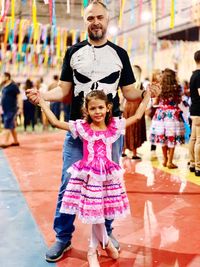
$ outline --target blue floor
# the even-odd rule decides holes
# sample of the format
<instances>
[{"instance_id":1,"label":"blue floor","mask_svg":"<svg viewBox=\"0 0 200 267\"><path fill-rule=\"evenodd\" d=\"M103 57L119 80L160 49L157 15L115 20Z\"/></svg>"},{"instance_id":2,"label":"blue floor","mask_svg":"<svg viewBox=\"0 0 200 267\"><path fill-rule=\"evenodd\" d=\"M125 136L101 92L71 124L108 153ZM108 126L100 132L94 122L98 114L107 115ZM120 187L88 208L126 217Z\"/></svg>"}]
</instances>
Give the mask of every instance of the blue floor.
<instances>
[{"instance_id":1,"label":"blue floor","mask_svg":"<svg viewBox=\"0 0 200 267\"><path fill-rule=\"evenodd\" d=\"M15 177L7 162L2 150L0 150L0 267L44 267L50 265L45 261L44 257L47 247L33 217L21 192ZM56 264L51 264L52 267Z\"/></svg>"}]
</instances>

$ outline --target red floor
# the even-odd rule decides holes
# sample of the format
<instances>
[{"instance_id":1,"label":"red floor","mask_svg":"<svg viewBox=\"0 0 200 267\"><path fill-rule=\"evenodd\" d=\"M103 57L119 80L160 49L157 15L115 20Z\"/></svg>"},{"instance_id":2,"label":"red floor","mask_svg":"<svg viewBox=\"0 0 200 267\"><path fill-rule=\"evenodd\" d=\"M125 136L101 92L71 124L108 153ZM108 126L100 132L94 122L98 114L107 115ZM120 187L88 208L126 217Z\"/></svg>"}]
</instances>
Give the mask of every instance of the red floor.
<instances>
[{"instance_id":1,"label":"red floor","mask_svg":"<svg viewBox=\"0 0 200 267\"><path fill-rule=\"evenodd\" d=\"M187 148L181 148L176 150L176 161L179 167L178 170L170 170L161 166L161 153L159 148L157 152L158 158L156 161L150 161L149 145L147 142L140 150L142 157L142 161L134 161L127 158L122 162L126 170L125 181L131 206L132 215L123 220L114 222L114 234L120 242L121 248L120 259L115 262L104 256L100 260L102 267L114 266L141 267L200 267L200 229L199 225L200 219L200 179L197 179L194 174L189 173L187 169ZM65 133L56 131L53 133L20 135L21 146L5 149L4 152L18 180L21 190L38 225L48 246L54 242L54 233L52 229L52 225L58 190L60 182L62 159L62 155L61 151ZM64 259L57 263L58 267L87 266L86 256L90 226L82 224L76 219L76 229L73 239L73 249L65 255Z\"/></svg>"}]
</instances>

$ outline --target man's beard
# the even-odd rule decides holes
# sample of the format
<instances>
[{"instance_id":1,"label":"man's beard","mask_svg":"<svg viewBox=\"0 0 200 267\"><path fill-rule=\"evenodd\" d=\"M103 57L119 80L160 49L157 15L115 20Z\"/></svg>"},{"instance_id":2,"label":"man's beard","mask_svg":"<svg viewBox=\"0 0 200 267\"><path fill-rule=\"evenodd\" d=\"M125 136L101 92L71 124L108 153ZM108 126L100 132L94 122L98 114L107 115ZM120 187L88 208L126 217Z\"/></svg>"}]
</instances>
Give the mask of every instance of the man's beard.
<instances>
[{"instance_id":1,"label":"man's beard","mask_svg":"<svg viewBox=\"0 0 200 267\"><path fill-rule=\"evenodd\" d=\"M98 41L101 40L105 37L106 31L102 29L101 33L97 32L98 33L93 33L89 28L88 30L88 34L90 39L94 41Z\"/></svg>"}]
</instances>

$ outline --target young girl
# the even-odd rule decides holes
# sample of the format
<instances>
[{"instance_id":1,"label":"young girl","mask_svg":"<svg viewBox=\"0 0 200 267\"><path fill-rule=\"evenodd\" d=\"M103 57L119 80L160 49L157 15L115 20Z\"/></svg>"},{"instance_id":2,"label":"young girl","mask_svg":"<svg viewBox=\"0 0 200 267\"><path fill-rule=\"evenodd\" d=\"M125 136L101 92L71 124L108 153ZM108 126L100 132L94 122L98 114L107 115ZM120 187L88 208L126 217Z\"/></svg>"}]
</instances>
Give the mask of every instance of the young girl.
<instances>
[{"instance_id":1,"label":"young girl","mask_svg":"<svg viewBox=\"0 0 200 267\"><path fill-rule=\"evenodd\" d=\"M162 149L164 161L163 162L163 166L171 169L178 168L173 162L174 151L176 144L184 144L184 125L180 108L179 109L178 105L181 101L181 89L177 82L176 74L173 70L169 69L165 69L162 74L161 85L161 93L159 97L159 103L155 113L153 117L150 132L150 140L153 145L159 143L162 145Z\"/></svg>"},{"instance_id":2,"label":"young girl","mask_svg":"<svg viewBox=\"0 0 200 267\"><path fill-rule=\"evenodd\" d=\"M39 104L48 118L51 124L58 128L66 130L71 132L74 138L79 137L83 140L83 159L75 163L67 170L71 175L71 177L65 191L60 212L70 214L77 214L83 223L87 223L92 224L92 230L89 248L87 257L90 267L100 267L97 256L97 248L100 243L110 257L116 260L119 256L118 251L113 245L108 236L104 223L106 219L112 220L119 217L123 217L130 212L128 200L123 183L123 171L120 166L111 160L111 148L113 143L125 132L125 128L134 123L142 117L149 99L149 93L147 92L144 98L134 116L127 119L113 118L111 114L112 105L108 101L107 97L101 90L95 90L86 95L85 102L85 106L84 111L86 119L66 122L59 121L51 111L43 99L40 99Z\"/></svg>"}]
</instances>

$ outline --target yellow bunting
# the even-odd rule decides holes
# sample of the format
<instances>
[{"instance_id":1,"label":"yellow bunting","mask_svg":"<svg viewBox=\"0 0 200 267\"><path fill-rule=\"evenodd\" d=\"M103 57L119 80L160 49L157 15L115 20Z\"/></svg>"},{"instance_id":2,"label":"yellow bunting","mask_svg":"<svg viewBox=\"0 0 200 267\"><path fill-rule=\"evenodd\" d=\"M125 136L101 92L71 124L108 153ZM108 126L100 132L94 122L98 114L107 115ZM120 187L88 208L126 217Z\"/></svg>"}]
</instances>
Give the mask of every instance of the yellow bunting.
<instances>
[{"instance_id":1,"label":"yellow bunting","mask_svg":"<svg viewBox=\"0 0 200 267\"><path fill-rule=\"evenodd\" d=\"M84 31L83 30L80 34L80 41L84 41L86 38L86 32Z\"/></svg>"},{"instance_id":2,"label":"yellow bunting","mask_svg":"<svg viewBox=\"0 0 200 267\"><path fill-rule=\"evenodd\" d=\"M6 46L8 38L9 28L10 19L8 17L6 20L5 33L4 38L4 42L5 46Z\"/></svg>"},{"instance_id":3,"label":"yellow bunting","mask_svg":"<svg viewBox=\"0 0 200 267\"><path fill-rule=\"evenodd\" d=\"M152 0L152 31L155 32L156 32L156 9L157 1L156 0Z\"/></svg>"},{"instance_id":4,"label":"yellow bunting","mask_svg":"<svg viewBox=\"0 0 200 267\"><path fill-rule=\"evenodd\" d=\"M19 25L19 33L18 48L18 52L21 53L22 49L22 44L23 38L22 34L23 36L23 25L24 21L21 19Z\"/></svg>"},{"instance_id":5,"label":"yellow bunting","mask_svg":"<svg viewBox=\"0 0 200 267\"><path fill-rule=\"evenodd\" d=\"M36 23L35 27L34 28L34 33L33 38L34 48L36 44L39 37L39 23Z\"/></svg>"},{"instance_id":6,"label":"yellow bunting","mask_svg":"<svg viewBox=\"0 0 200 267\"><path fill-rule=\"evenodd\" d=\"M123 14L126 0L121 0L121 5L119 17L119 27L121 27L122 23Z\"/></svg>"},{"instance_id":7,"label":"yellow bunting","mask_svg":"<svg viewBox=\"0 0 200 267\"><path fill-rule=\"evenodd\" d=\"M76 34L76 30L72 29L74 30L71 30L72 40L72 44L75 44L76 40L75 41Z\"/></svg>"},{"instance_id":8,"label":"yellow bunting","mask_svg":"<svg viewBox=\"0 0 200 267\"><path fill-rule=\"evenodd\" d=\"M84 15L84 7L82 2L81 11L81 17L85 16Z\"/></svg>"},{"instance_id":9,"label":"yellow bunting","mask_svg":"<svg viewBox=\"0 0 200 267\"><path fill-rule=\"evenodd\" d=\"M60 57L60 48L61 40L60 29L58 26L57 31L57 39L56 54L59 59Z\"/></svg>"},{"instance_id":10,"label":"yellow bunting","mask_svg":"<svg viewBox=\"0 0 200 267\"><path fill-rule=\"evenodd\" d=\"M67 43L67 32L65 29L63 39L63 51L65 52L66 51Z\"/></svg>"},{"instance_id":11,"label":"yellow bunting","mask_svg":"<svg viewBox=\"0 0 200 267\"><path fill-rule=\"evenodd\" d=\"M44 61L44 65L47 66L48 62L48 49L50 48L46 47L45 50Z\"/></svg>"},{"instance_id":12,"label":"yellow bunting","mask_svg":"<svg viewBox=\"0 0 200 267\"><path fill-rule=\"evenodd\" d=\"M131 56L132 44L132 38L130 37L128 37L128 45L127 50L129 57Z\"/></svg>"},{"instance_id":13,"label":"yellow bunting","mask_svg":"<svg viewBox=\"0 0 200 267\"><path fill-rule=\"evenodd\" d=\"M171 13L170 20L170 28L174 28L175 16L175 0L171 0L171 5L170 9Z\"/></svg>"},{"instance_id":14,"label":"yellow bunting","mask_svg":"<svg viewBox=\"0 0 200 267\"><path fill-rule=\"evenodd\" d=\"M15 19L15 0L11 0L11 29L14 29Z\"/></svg>"},{"instance_id":15,"label":"yellow bunting","mask_svg":"<svg viewBox=\"0 0 200 267\"><path fill-rule=\"evenodd\" d=\"M37 13L36 0L33 1L32 10L32 14L33 28L35 29L37 26Z\"/></svg>"}]
</instances>

